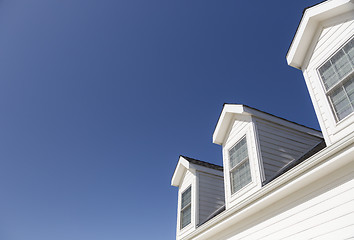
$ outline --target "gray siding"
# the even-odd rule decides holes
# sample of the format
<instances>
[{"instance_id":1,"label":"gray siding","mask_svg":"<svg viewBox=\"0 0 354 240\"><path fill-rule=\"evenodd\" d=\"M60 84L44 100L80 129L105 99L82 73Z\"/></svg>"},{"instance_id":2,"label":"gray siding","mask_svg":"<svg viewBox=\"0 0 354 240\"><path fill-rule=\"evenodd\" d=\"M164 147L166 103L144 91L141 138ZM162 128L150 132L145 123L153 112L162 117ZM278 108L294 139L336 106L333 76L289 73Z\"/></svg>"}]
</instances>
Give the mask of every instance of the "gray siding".
<instances>
[{"instance_id":1,"label":"gray siding","mask_svg":"<svg viewBox=\"0 0 354 240\"><path fill-rule=\"evenodd\" d=\"M213 175L200 172L199 175L199 223L205 222L210 215L215 211L224 205L225 202L223 177Z\"/></svg>"},{"instance_id":2,"label":"gray siding","mask_svg":"<svg viewBox=\"0 0 354 240\"><path fill-rule=\"evenodd\" d=\"M294 160L298 159L315 146L321 141L321 139L312 135L301 132L288 128L284 127L280 125L256 118L256 124L258 132L259 141L261 153L264 169L266 179L270 179L283 167Z\"/></svg>"}]
</instances>

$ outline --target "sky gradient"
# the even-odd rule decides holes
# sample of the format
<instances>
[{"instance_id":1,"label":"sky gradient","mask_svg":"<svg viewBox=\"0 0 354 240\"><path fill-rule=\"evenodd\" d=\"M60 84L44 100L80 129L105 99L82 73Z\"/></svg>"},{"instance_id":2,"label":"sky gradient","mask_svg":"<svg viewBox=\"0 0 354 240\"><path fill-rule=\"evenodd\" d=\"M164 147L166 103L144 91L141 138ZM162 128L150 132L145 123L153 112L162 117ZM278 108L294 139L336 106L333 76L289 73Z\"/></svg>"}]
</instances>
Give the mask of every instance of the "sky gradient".
<instances>
[{"instance_id":1,"label":"sky gradient","mask_svg":"<svg viewBox=\"0 0 354 240\"><path fill-rule=\"evenodd\" d=\"M212 135L224 103L242 103L319 130L317 121L301 71L288 66L285 57L301 17L303 9L320 1L272 0L268 1L164 0L0 0L0 229L0 240L121 240L140 239L166 240L175 238L177 199L177 189L169 185L179 154L222 165L221 147L212 143Z\"/></svg>"}]
</instances>

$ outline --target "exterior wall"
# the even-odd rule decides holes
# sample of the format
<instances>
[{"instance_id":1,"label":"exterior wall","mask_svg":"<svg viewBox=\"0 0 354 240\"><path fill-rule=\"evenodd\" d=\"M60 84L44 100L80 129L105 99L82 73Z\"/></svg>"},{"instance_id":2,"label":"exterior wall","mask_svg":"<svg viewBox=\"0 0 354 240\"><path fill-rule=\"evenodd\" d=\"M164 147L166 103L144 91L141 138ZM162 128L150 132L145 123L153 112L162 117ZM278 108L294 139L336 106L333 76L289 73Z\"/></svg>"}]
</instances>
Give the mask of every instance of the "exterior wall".
<instances>
[{"instance_id":1,"label":"exterior wall","mask_svg":"<svg viewBox=\"0 0 354 240\"><path fill-rule=\"evenodd\" d=\"M323 63L345 43L354 33L354 13L353 11L322 23L313 43L304 62L302 69L308 89L323 133L327 144L329 145L337 141L347 135L349 130L354 128L354 118L353 114L337 123L334 116L331 108L326 96L324 88L317 72L318 67Z\"/></svg>"},{"instance_id":2,"label":"exterior wall","mask_svg":"<svg viewBox=\"0 0 354 240\"><path fill-rule=\"evenodd\" d=\"M315 136L311 135L286 127L264 120L255 117L255 121L258 134L259 142L265 175L265 178L268 179L272 178L279 170L292 161L298 159L315 146L323 139L321 139Z\"/></svg>"},{"instance_id":3,"label":"exterior wall","mask_svg":"<svg viewBox=\"0 0 354 240\"><path fill-rule=\"evenodd\" d=\"M179 239L183 236L195 230L196 222L197 222L196 215L196 204L197 200L196 195L197 197L196 175L195 171L187 170L186 171L183 178L181 186L179 187L178 196L178 201L177 228L177 232L176 230L177 238L175 239ZM180 227L180 220L181 202L182 194L190 185L191 187L191 195L192 193L191 200L191 223L187 226L182 229Z\"/></svg>"},{"instance_id":4,"label":"exterior wall","mask_svg":"<svg viewBox=\"0 0 354 240\"><path fill-rule=\"evenodd\" d=\"M251 116L237 115L237 118L235 118L223 145L223 155L224 177L225 195L225 199L226 209L231 207L260 189L263 179L263 167L261 164L261 157L259 154L259 148L256 136L255 126L252 120ZM252 178L252 182L247 185L236 193L231 194L230 171L228 150L232 147L244 136L246 136L249 161Z\"/></svg>"},{"instance_id":5,"label":"exterior wall","mask_svg":"<svg viewBox=\"0 0 354 240\"><path fill-rule=\"evenodd\" d=\"M269 239L273 240L280 239L349 239L354 237L354 170L354 163L352 160L350 163L323 178L318 180L307 186L282 199L264 210L253 215L248 218L224 231L211 239L226 240L245 239L249 240L258 239Z\"/></svg>"},{"instance_id":6,"label":"exterior wall","mask_svg":"<svg viewBox=\"0 0 354 240\"><path fill-rule=\"evenodd\" d=\"M200 172L198 170L197 177L198 175L199 191L199 219L198 224L205 222L210 215L225 204L224 188L224 184L223 177L217 176L211 174Z\"/></svg>"}]
</instances>

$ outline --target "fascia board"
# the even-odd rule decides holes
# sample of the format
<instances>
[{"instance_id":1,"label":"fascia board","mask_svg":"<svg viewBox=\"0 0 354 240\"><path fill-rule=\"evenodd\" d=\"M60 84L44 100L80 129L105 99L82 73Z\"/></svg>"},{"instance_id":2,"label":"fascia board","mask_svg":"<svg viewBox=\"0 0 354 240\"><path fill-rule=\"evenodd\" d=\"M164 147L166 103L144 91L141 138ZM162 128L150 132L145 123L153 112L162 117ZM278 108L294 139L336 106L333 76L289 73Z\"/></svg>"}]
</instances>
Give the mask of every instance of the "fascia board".
<instances>
[{"instance_id":1,"label":"fascia board","mask_svg":"<svg viewBox=\"0 0 354 240\"><path fill-rule=\"evenodd\" d=\"M233 104L225 104L223 108L222 112L220 116L214 132L213 135L213 143L220 145L222 145L226 134L233 117L234 114L243 114L244 112L244 107L243 105Z\"/></svg>"},{"instance_id":2,"label":"fascia board","mask_svg":"<svg viewBox=\"0 0 354 240\"><path fill-rule=\"evenodd\" d=\"M177 187L181 186L180 185L180 183L184 174L184 172L190 168L190 165L188 161L182 157L180 157L178 162L171 180L171 185Z\"/></svg>"},{"instance_id":3,"label":"fascia board","mask_svg":"<svg viewBox=\"0 0 354 240\"><path fill-rule=\"evenodd\" d=\"M249 198L243 201L231 208L218 215L198 228L192 233L182 239L192 239L196 240L207 239L209 238L253 214L260 211L281 199L311 183L352 162L353 162L354 148L354 132L347 137L324 149L303 162L268 184Z\"/></svg>"},{"instance_id":4,"label":"fascia board","mask_svg":"<svg viewBox=\"0 0 354 240\"><path fill-rule=\"evenodd\" d=\"M301 20L298 28L296 32L286 57L288 65L289 65L295 68L301 69L302 65L314 36L321 22L335 16L337 16L346 12L353 10L354 8L353 0L333 0L331 1L327 1L305 10L305 12Z\"/></svg>"},{"instance_id":5,"label":"fascia board","mask_svg":"<svg viewBox=\"0 0 354 240\"><path fill-rule=\"evenodd\" d=\"M245 105L245 112L252 115L253 116L269 121L292 129L302 132L315 136L322 138L323 138L323 136L321 132L316 130L290 121L276 116L259 111L255 109L249 108Z\"/></svg>"}]
</instances>

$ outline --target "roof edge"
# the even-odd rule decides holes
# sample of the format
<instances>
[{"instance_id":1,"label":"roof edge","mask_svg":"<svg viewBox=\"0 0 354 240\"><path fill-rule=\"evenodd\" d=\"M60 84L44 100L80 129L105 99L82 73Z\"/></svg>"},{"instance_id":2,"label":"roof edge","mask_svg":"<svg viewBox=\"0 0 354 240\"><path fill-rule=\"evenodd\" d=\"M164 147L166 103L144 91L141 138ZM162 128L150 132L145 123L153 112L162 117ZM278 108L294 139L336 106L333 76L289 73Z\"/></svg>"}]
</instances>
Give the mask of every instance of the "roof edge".
<instances>
[{"instance_id":1,"label":"roof edge","mask_svg":"<svg viewBox=\"0 0 354 240\"><path fill-rule=\"evenodd\" d=\"M292 128L302 132L305 132L314 136L321 138L323 138L322 132L320 131L292 121L286 119L257 109L246 105L234 104L224 104L223 108L214 131L213 138L213 143L220 145L222 145L230 124L234 116L238 114L241 115L253 116L273 122L282 125L286 127Z\"/></svg>"},{"instance_id":2,"label":"roof edge","mask_svg":"<svg viewBox=\"0 0 354 240\"><path fill-rule=\"evenodd\" d=\"M221 176L223 176L223 167L218 165L199 160L181 155L180 154L178 162L174 171L171 181L171 185L177 187L179 187L182 180L183 174L184 176L185 171L192 169L193 169L211 174Z\"/></svg>"},{"instance_id":3,"label":"roof edge","mask_svg":"<svg viewBox=\"0 0 354 240\"><path fill-rule=\"evenodd\" d=\"M343 14L348 12L354 10L354 5L353 0L329 0L327 1L321 2L313 6L304 9L303 15L296 31L286 55L287 63L294 68L301 69L304 60L306 56L307 51L311 43L320 23L335 16Z\"/></svg>"}]
</instances>

